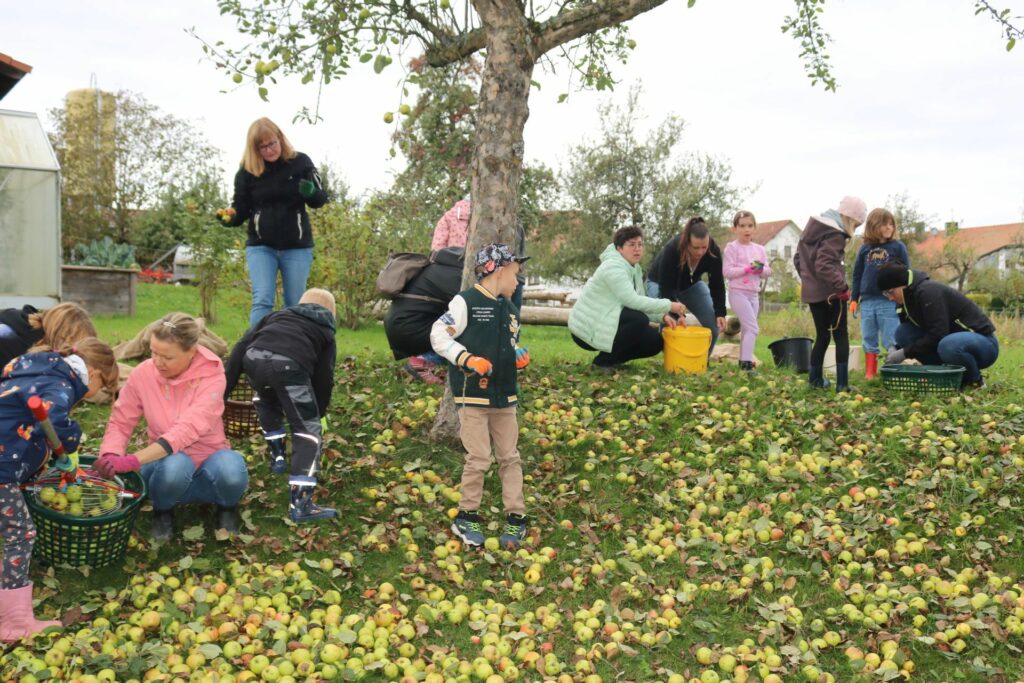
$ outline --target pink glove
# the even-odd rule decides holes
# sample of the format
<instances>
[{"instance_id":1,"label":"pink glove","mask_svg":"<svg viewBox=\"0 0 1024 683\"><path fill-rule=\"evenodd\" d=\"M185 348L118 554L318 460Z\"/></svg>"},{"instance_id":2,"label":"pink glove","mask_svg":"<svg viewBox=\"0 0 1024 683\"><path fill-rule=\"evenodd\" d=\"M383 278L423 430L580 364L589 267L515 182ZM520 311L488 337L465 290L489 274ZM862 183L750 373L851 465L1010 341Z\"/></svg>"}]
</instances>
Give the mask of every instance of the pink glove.
<instances>
[{"instance_id":1,"label":"pink glove","mask_svg":"<svg viewBox=\"0 0 1024 683\"><path fill-rule=\"evenodd\" d=\"M840 293L835 295L835 299L842 301L849 301L851 298L851 293L849 289L847 289Z\"/></svg>"},{"instance_id":2,"label":"pink glove","mask_svg":"<svg viewBox=\"0 0 1024 683\"><path fill-rule=\"evenodd\" d=\"M760 270L753 268L753 267L749 265L745 267L743 272L746 274L759 274Z\"/></svg>"},{"instance_id":3,"label":"pink glove","mask_svg":"<svg viewBox=\"0 0 1024 683\"><path fill-rule=\"evenodd\" d=\"M116 474L120 474L128 472L139 472L141 464L135 455L130 454L122 455L117 455L113 453L105 453L94 463L94 469L100 473L104 478L113 478Z\"/></svg>"}]
</instances>

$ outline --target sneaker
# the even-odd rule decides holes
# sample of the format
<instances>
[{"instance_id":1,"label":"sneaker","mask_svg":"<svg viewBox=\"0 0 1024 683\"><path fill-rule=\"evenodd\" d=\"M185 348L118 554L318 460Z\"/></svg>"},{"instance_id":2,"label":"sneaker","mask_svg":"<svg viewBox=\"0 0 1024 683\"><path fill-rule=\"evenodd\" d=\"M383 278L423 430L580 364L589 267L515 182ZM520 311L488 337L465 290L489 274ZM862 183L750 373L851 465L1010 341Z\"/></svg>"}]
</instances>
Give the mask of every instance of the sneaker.
<instances>
[{"instance_id":1,"label":"sneaker","mask_svg":"<svg viewBox=\"0 0 1024 683\"><path fill-rule=\"evenodd\" d=\"M515 550L521 545L527 534L527 517L520 515L509 514L507 518L507 522L503 532L499 538L499 544L504 548L511 550Z\"/></svg>"},{"instance_id":2,"label":"sneaker","mask_svg":"<svg viewBox=\"0 0 1024 683\"><path fill-rule=\"evenodd\" d=\"M312 498L315 486L292 486L291 488L291 500L289 508L289 514L293 522L300 524L325 519L337 517L337 512L334 508L322 507L313 502Z\"/></svg>"},{"instance_id":3,"label":"sneaker","mask_svg":"<svg viewBox=\"0 0 1024 683\"><path fill-rule=\"evenodd\" d=\"M409 358L408 362L403 366L403 370L416 380L435 385L443 384L445 381L433 373L434 364L429 363L418 356L414 356Z\"/></svg>"},{"instance_id":4,"label":"sneaker","mask_svg":"<svg viewBox=\"0 0 1024 683\"><path fill-rule=\"evenodd\" d=\"M469 547L481 547L484 543L485 539L479 517L476 513L469 513L461 511L455 519L451 527L451 532Z\"/></svg>"},{"instance_id":5,"label":"sneaker","mask_svg":"<svg viewBox=\"0 0 1024 683\"><path fill-rule=\"evenodd\" d=\"M173 533L173 528L174 516L173 509L162 511L154 510L150 530L150 535L153 541L160 542L164 542L169 540Z\"/></svg>"}]
</instances>

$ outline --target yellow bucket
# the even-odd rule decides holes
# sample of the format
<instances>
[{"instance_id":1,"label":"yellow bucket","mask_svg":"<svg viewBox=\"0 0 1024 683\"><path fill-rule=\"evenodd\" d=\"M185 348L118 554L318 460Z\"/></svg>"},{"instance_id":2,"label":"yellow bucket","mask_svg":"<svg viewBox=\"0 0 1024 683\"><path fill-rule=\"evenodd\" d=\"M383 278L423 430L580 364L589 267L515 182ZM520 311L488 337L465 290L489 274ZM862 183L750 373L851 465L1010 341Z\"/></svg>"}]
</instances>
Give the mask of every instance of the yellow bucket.
<instances>
[{"instance_id":1,"label":"yellow bucket","mask_svg":"<svg viewBox=\"0 0 1024 683\"><path fill-rule=\"evenodd\" d=\"M678 326L674 328L666 327L661 330L664 342L664 366L667 372L674 373L681 371L691 374L700 374L706 372L708 363L708 354L712 337L710 328L695 326L686 327Z\"/></svg>"}]
</instances>

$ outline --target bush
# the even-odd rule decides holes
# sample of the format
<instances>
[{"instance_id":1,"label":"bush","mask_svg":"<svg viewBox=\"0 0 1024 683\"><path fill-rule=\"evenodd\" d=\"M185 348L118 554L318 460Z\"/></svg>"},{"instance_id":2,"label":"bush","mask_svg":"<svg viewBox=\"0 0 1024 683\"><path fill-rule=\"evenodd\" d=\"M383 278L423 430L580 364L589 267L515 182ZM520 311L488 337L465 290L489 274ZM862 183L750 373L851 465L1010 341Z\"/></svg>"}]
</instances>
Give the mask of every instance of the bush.
<instances>
[{"instance_id":1,"label":"bush","mask_svg":"<svg viewBox=\"0 0 1024 683\"><path fill-rule=\"evenodd\" d=\"M84 245L80 244L73 248L70 263L72 265L114 268L137 268L135 261L135 248L129 244L117 244L108 236Z\"/></svg>"},{"instance_id":2,"label":"bush","mask_svg":"<svg viewBox=\"0 0 1024 683\"><path fill-rule=\"evenodd\" d=\"M376 278L386 259L389 249L388 241L375 230L367 213L349 202L330 204L310 214L315 236L314 260L308 282L330 290L336 296L338 324L355 330L373 319L373 306L380 297L376 290Z\"/></svg>"},{"instance_id":3,"label":"bush","mask_svg":"<svg viewBox=\"0 0 1024 683\"><path fill-rule=\"evenodd\" d=\"M220 225L208 209L190 201L186 201L184 207L185 211L181 214L184 236L191 251L190 268L194 274L199 288L202 316L212 323L216 320L215 301L218 290L225 284L244 280L244 253L237 230Z\"/></svg>"}]
</instances>

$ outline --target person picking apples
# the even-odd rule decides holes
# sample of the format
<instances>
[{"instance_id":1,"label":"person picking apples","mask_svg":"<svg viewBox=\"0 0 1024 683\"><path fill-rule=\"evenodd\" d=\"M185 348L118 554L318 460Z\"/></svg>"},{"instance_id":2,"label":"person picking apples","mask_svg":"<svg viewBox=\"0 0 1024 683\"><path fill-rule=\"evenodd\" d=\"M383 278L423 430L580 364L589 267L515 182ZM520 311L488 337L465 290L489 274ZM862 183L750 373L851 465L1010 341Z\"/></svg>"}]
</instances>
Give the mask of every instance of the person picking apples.
<instances>
[{"instance_id":1,"label":"person picking apples","mask_svg":"<svg viewBox=\"0 0 1024 683\"><path fill-rule=\"evenodd\" d=\"M492 443L501 481L506 524L498 542L504 547L514 549L521 545L527 530L521 461L518 449L517 396L517 371L526 367L530 361L527 349L518 347L520 328L519 311L511 301L521 264L529 258L514 255L507 245L491 243L482 247L475 256L475 272L479 283L453 297L446 312L432 325L430 338L433 349L452 365L448 378L460 418L460 434L466 453L461 482L461 497L459 511L450 530L469 547L481 547L485 540L478 512L483 492L484 479L492 461Z\"/></svg>"},{"instance_id":2,"label":"person picking apples","mask_svg":"<svg viewBox=\"0 0 1024 683\"><path fill-rule=\"evenodd\" d=\"M78 465L77 451L81 437L81 428L69 415L74 404L104 388L112 393L117 387L118 369L111 348L97 339L89 337L55 351L49 347L14 358L5 366L0 383L0 536L3 540L2 564L0 568L0 641L8 642L20 639L61 623L35 620L32 603L32 583L27 579L36 530L19 487L33 476L51 452L44 430L38 424L28 404L30 398L39 396L48 413L49 420L68 457L56 462L59 469L77 473Z\"/></svg>"}]
</instances>

